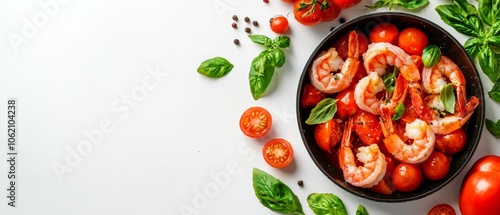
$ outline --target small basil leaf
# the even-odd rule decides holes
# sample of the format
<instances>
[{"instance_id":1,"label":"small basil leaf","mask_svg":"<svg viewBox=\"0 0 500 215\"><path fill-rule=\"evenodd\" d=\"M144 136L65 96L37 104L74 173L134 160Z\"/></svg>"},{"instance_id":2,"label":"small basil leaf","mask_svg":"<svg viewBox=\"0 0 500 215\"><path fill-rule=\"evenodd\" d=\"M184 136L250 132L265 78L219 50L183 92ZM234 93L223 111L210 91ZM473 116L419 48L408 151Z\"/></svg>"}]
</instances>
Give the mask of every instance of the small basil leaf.
<instances>
[{"instance_id":1,"label":"small basil leaf","mask_svg":"<svg viewBox=\"0 0 500 215\"><path fill-rule=\"evenodd\" d=\"M440 93L440 99L444 106L446 111L452 114L454 114L455 105L456 101L455 100L454 89L452 85L453 84L446 84L442 89Z\"/></svg>"},{"instance_id":2,"label":"small basil leaf","mask_svg":"<svg viewBox=\"0 0 500 215\"><path fill-rule=\"evenodd\" d=\"M270 56L266 50L264 50L253 60L251 66L249 74L249 80L251 93L254 99L254 100L258 100L266 90L270 83L274 74L275 67L274 66L274 59L268 56Z\"/></svg>"},{"instance_id":3,"label":"small basil leaf","mask_svg":"<svg viewBox=\"0 0 500 215\"><path fill-rule=\"evenodd\" d=\"M467 52L472 59L475 59L480 50L481 42L478 38L470 38L465 42L464 47Z\"/></svg>"},{"instance_id":4,"label":"small basil leaf","mask_svg":"<svg viewBox=\"0 0 500 215\"><path fill-rule=\"evenodd\" d=\"M337 196L333 194L329 193L313 193L308 196L307 201L309 206L313 212L317 215L346 215L348 214L344 204L343 203L341 199Z\"/></svg>"},{"instance_id":5,"label":"small basil leaf","mask_svg":"<svg viewBox=\"0 0 500 215\"><path fill-rule=\"evenodd\" d=\"M272 43L276 46L280 48L289 48L290 46L290 38L286 36L277 36L273 41Z\"/></svg>"},{"instance_id":6,"label":"small basil leaf","mask_svg":"<svg viewBox=\"0 0 500 215\"><path fill-rule=\"evenodd\" d=\"M395 88L396 80L396 78L399 72L399 69L395 67L394 68L392 72L390 72L386 73L382 78L387 92L393 92Z\"/></svg>"},{"instance_id":7,"label":"small basil leaf","mask_svg":"<svg viewBox=\"0 0 500 215\"><path fill-rule=\"evenodd\" d=\"M485 23L490 26L499 21L500 21L500 1L496 0L480 0L478 4L478 9L480 16L484 23Z\"/></svg>"},{"instance_id":8,"label":"small basil leaf","mask_svg":"<svg viewBox=\"0 0 500 215\"><path fill-rule=\"evenodd\" d=\"M249 35L249 37L254 43L262 45L266 47L271 47L273 43L273 41L268 37L264 35Z\"/></svg>"},{"instance_id":9,"label":"small basil leaf","mask_svg":"<svg viewBox=\"0 0 500 215\"><path fill-rule=\"evenodd\" d=\"M489 119L485 119L485 124L488 131L494 136L498 138L499 136L500 138L500 120L498 120L495 124L495 122Z\"/></svg>"},{"instance_id":10,"label":"small basil leaf","mask_svg":"<svg viewBox=\"0 0 500 215\"><path fill-rule=\"evenodd\" d=\"M368 211L366 209L363 205L359 205L356 212L356 215L369 215Z\"/></svg>"},{"instance_id":11,"label":"small basil leaf","mask_svg":"<svg viewBox=\"0 0 500 215\"><path fill-rule=\"evenodd\" d=\"M429 45L425 47L422 54L422 61L425 67L431 67L438 63L440 60L441 55L441 51L439 47L435 45Z\"/></svg>"},{"instance_id":12,"label":"small basil leaf","mask_svg":"<svg viewBox=\"0 0 500 215\"><path fill-rule=\"evenodd\" d=\"M333 119L334 116L337 110L336 99L328 98L324 98L312 109L310 114L308 118L305 123L309 125L311 125L323 123Z\"/></svg>"},{"instance_id":13,"label":"small basil leaf","mask_svg":"<svg viewBox=\"0 0 500 215\"><path fill-rule=\"evenodd\" d=\"M393 114L392 120L395 121L401 118L405 112L405 107L403 103L399 103L396 108L395 111L394 116Z\"/></svg>"},{"instance_id":14,"label":"small basil leaf","mask_svg":"<svg viewBox=\"0 0 500 215\"><path fill-rule=\"evenodd\" d=\"M500 79L498 79L495 83L491 91L489 92L488 93L489 97L493 100L497 102L500 102Z\"/></svg>"},{"instance_id":15,"label":"small basil leaf","mask_svg":"<svg viewBox=\"0 0 500 215\"><path fill-rule=\"evenodd\" d=\"M499 76L499 68L500 70L499 60L497 59L495 54L492 49L488 46L482 46L480 51L478 54L478 60L481 68L483 72L484 73L488 76L491 81L495 83L497 80Z\"/></svg>"},{"instance_id":16,"label":"small basil leaf","mask_svg":"<svg viewBox=\"0 0 500 215\"><path fill-rule=\"evenodd\" d=\"M215 58L208 59L202 62L199 67L198 66L197 72L211 78L219 78L224 76L230 72L233 68L234 66L229 61L222 57L213 57Z\"/></svg>"},{"instance_id":17,"label":"small basil leaf","mask_svg":"<svg viewBox=\"0 0 500 215\"><path fill-rule=\"evenodd\" d=\"M269 53L271 54L273 59L274 59L274 65L279 68L283 66L285 62L285 56L284 52L281 49L277 48L273 48L275 49L270 49Z\"/></svg>"},{"instance_id":18,"label":"small basil leaf","mask_svg":"<svg viewBox=\"0 0 500 215\"><path fill-rule=\"evenodd\" d=\"M252 179L254 191L261 204L271 210L279 213L304 215L304 213L300 202L298 198L289 187L278 179L267 173L257 168L253 168Z\"/></svg>"}]
</instances>

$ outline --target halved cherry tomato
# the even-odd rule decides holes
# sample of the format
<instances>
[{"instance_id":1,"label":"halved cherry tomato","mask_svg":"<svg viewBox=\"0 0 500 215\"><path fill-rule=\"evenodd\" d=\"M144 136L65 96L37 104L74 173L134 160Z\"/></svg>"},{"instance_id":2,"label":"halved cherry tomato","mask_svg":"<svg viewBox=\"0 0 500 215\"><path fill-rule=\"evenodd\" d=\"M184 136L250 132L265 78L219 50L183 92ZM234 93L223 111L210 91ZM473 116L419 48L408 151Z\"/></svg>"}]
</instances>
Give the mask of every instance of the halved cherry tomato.
<instances>
[{"instance_id":1,"label":"halved cherry tomato","mask_svg":"<svg viewBox=\"0 0 500 215\"><path fill-rule=\"evenodd\" d=\"M314 0L298 0L294 2L294 16L297 21L302 24L307 26L311 26L315 25L321 21L323 14L321 7L320 1Z\"/></svg>"},{"instance_id":2,"label":"halved cherry tomato","mask_svg":"<svg viewBox=\"0 0 500 215\"><path fill-rule=\"evenodd\" d=\"M405 163L401 163L396 166L394 171L392 175L392 182L395 189L401 192L410 192L416 190L419 186L422 180L422 173L420 169L417 165L413 164Z\"/></svg>"},{"instance_id":3,"label":"halved cherry tomato","mask_svg":"<svg viewBox=\"0 0 500 215\"><path fill-rule=\"evenodd\" d=\"M392 23L382 22L384 23L377 24L370 32L370 41L373 42L387 42L392 44L397 45L398 40L399 32L398 28L393 24Z\"/></svg>"},{"instance_id":4,"label":"halved cherry tomato","mask_svg":"<svg viewBox=\"0 0 500 215\"><path fill-rule=\"evenodd\" d=\"M303 90L301 100L301 106L304 108L312 108L316 106L325 96L323 93L316 89L310 83L306 83Z\"/></svg>"},{"instance_id":5,"label":"halved cherry tomato","mask_svg":"<svg viewBox=\"0 0 500 215\"><path fill-rule=\"evenodd\" d=\"M289 23L286 17L282 16L281 14L270 19L270 27L272 31L278 34L283 34L287 31L289 27Z\"/></svg>"},{"instance_id":6,"label":"halved cherry tomato","mask_svg":"<svg viewBox=\"0 0 500 215\"><path fill-rule=\"evenodd\" d=\"M429 44L428 39L424 32L419 29L411 27L402 30L399 35L398 40L398 46L404 50L406 52L411 55L422 55L422 52L425 47Z\"/></svg>"},{"instance_id":7,"label":"halved cherry tomato","mask_svg":"<svg viewBox=\"0 0 500 215\"><path fill-rule=\"evenodd\" d=\"M466 140L466 135L465 131L461 128L447 134L444 135L436 134L436 138L435 143L437 149L442 152L448 154L455 154L461 151L465 146Z\"/></svg>"},{"instance_id":8,"label":"halved cherry tomato","mask_svg":"<svg viewBox=\"0 0 500 215\"><path fill-rule=\"evenodd\" d=\"M267 163L271 166L277 168L282 168L288 166L292 161L294 156L294 152L292 147L290 143L287 141L283 139L272 139L264 145L262 152L264 158Z\"/></svg>"},{"instance_id":9,"label":"halved cherry tomato","mask_svg":"<svg viewBox=\"0 0 500 215\"><path fill-rule=\"evenodd\" d=\"M349 117L353 116L360 110L358 106L355 101L354 94L354 89L355 88L351 87L342 91L338 94L336 95L337 103L336 101L337 108L336 117L337 115L339 119L345 120Z\"/></svg>"},{"instance_id":10,"label":"halved cherry tomato","mask_svg":"<svg viewBox=\"0 0 500 215\"><path fill-rule=\"evenodd\" d=\"M439 204L437 205L436 205L432 208L431 209L427 214L428 215L456 215L456 213L455 211L450 205L446 204Z\"/></svg>"},{"instance_id":11,"label":"halved cherry tomato","mask_svg":"<svg viewBox=\"0 0 500 215\"><path fill-rule=\"evenodd\" d=\"M265 109L261 107L256 106L248 109L243 113L241 117L239 122L240 128L244 134L250 137L255 138L259 138L267 134L271 128L272 122L272 118L269 112Z\"/></svg>"},{"instance_id":12,"label":"halved cherry tomato","mask_svg":"<svg viewBox=\"0 0 500 215\"><path fill-rule=\"evenodd\" d=\"M331 21L337 18L341 11L341 8L334 4L332 0L326 0L328 7L326 8L322 11L323 13L321 20L322 22L326 22Z\"/></svg>"},{"instance_id":13,"label":"halved cherry tomato","mask_svg":"<svg viewBox=\"0 0 500 215\"><path fill-rule=\"evenodd\" d=\"M338 121L336 120L338 119L332 119L324 123L319 124L315 126L314 135L316 142L320 148L324 150L329 152L331 151L330 149L334 147L341 140L342 136L342 123Z\"/></svg>"},{"instance_id":14,"label":"halved cherry tomato","mask_svg":"<svg viewBox=\"0 0 500 215\"><path fill-rule=\"evenodd\" d=\"M349 32L338 39L338 40L331 46L335 48L339 55L343 60L346 60L348 56L348 46ZM355 30L358 36L358 42L359 54L364 53L367 51L369 43L368 37L362 32L358 30ZM361 64L360 67L364 67Z\"/></svg>"},{"instance_id":15,"label":"halved cherry tomato","mask_svg":"<svg viewBox=\"0 0 500 215\"><path fill-rule=\"evenodd\" d=\"M379 143L382 139L382 129L378 120L377 116L371 113L361 110L354 116L354 131L358 136L362 143L367 144L365 145L375 144Z\"/></svg>"},{"instance_id":16,"label":"halved cherry tomato","mask_svg":"<svg viewBox=\"0 0 500 215\"><path fill-rule=\"evenodd\" d=\"M448 156L441 152L436 150L431 153L431 154L428 159L423 162L422 163L422 167L424 174L428 179L433 180L439 180L444 178L449 173L450 167L450 160Z\"/></svg>"},{"instance_id":17,"label":"halved cherry tomato","mask_svg":"<svg viewBox=\"0 0 500 215\"><path fill-rule=\"evenodd\" d=\"M360 0L333 0L333 2L341 8L344 9L349 8L359 3L360 2L362 1Z\"/></svg>"}]
</instances>

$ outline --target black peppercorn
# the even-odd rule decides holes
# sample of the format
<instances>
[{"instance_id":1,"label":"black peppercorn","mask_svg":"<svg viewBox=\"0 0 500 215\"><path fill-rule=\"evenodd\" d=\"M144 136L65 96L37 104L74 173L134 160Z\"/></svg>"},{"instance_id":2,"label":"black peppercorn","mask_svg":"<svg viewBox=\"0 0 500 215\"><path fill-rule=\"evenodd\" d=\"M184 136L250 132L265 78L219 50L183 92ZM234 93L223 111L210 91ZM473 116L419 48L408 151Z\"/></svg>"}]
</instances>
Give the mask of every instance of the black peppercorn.
<instances>
[{"instance_id":1,"label":"black peppercorn","mask_svg":"<svg viewBox=\"0 0 500 215\"><path fill-rule=\"evenodd\" d=\"M254 21L252 22L253 26L257 26L255 27L259 26L259 23L257 21Z\"/></svg>"},{"instance_id":2,"label":"black peppercorn","mask_svg":"<svg viewBox=\"0 0 500 215\"><path fill-rule=\"evenodd\" d=\"M252 30L248 27L245 27L245 31L246 33L250 33L251 31Z\"/></svg>"},{"instance_id":3,"label":"black peppercorn","mask_svg":"<svg viewBox=\"0 0 500 215\"><path fill-rule=\"evenodd\" d=\"M235 45L239 45L240 43L241 42L237 39L233 39L235 40L233 41Z\"/></svg>"},{"instance_id":4,"label":"black peppercorn","mask_svg":"<svg viewBox=\"0 0 500 215\"><path fill-rule=\"evenodd\" d=\"M232 18L234 21L238 21L238 16L237 15L233 15Z\"/></svg>"},{"instance_id":5,"label":"black peppercorn","mask_svg":"<svg viewBox=\"0 0 500 215\"><path fill-rule=\"evenodd\" d=\"M250 21L249 17L245 17L244 20L244 21L248 23Z\"/></svg>"},{"instance_id":6,"label":"black peppercorn","mask_svg":"<svg viewBox=\"0 0 500 215\"><path fill-rule=\"evenodd\" d=\"M302 187L304 184L302 180L300 180L297 182L298 186Z\"/></svg>"}]
</instances>

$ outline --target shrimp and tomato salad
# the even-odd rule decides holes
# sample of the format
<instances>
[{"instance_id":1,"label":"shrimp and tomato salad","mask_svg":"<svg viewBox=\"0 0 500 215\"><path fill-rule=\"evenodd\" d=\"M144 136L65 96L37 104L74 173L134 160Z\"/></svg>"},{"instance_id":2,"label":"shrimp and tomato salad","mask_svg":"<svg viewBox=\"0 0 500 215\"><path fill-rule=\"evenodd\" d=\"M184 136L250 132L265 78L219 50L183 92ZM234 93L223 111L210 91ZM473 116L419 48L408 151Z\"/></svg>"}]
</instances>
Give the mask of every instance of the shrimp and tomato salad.
<instances>
[{"instance_id":1,"label":"shrimp and tomato salad","mask_svg":"<svg viewBox=\"0 0 500 215\"><path fill-rule=\"evenodd\" d=\"M301 106L306 109L312 109L322 100L326 98L336 99L336 111L333 118L326 122L313 125L316 144L332 158L332 162L343 172L344 180L354 186L370 189L375 192L389 194L396 192L411 192L418 188L423 180L441 180L449 173L451 156L457 153L464 147L467 138L463 128L479 103L478 97L466 95L466 80L459 66L447 56L441 54L439 61L433 65L424 66L422 62L422 53L425 47L430 45L426 34L417 28L407 28L399 29L391 23L380 23L367 34L357 30L353 30L344 35L330 47L317 55L308 71L309 80L302 89ZM441 94L445 88L454 95L451 110L445 107Z\"/></svg>"}]
</instances>

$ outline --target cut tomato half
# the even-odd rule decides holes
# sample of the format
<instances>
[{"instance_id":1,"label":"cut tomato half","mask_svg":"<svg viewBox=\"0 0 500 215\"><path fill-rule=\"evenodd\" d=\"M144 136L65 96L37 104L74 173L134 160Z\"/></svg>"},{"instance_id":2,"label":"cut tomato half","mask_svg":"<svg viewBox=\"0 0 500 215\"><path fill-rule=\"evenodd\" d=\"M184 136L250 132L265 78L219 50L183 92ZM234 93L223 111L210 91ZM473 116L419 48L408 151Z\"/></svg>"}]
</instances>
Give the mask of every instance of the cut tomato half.
<instances>
[{"instance_id":1,"label":"cut tomato half","mask_svg":"<svg viewBox=\"0 0 500 215\"><path fill-rule=\"evenodd\" d=\"M267 134L271 128L272 122L272 118L269 112L265 109L261 107L252 107L246 110L242 115L239 122L240 128L244 134L250 137L254 138L258 138L263 136Z\"/></svg>"},{"instance_id":2,"label":"cut tomato half","mask_svg":"<svg viewBox=\"0 0 500 215\"><path fill-rule=\"evenodd\" d=\"M287 141L283 139L272 139L264 145L262 152L265 160L270 166L277 168L282 168L288 166L292 161L294 156L294 152L292 147L290 143Z\"/></svg>"}]
</instances>

